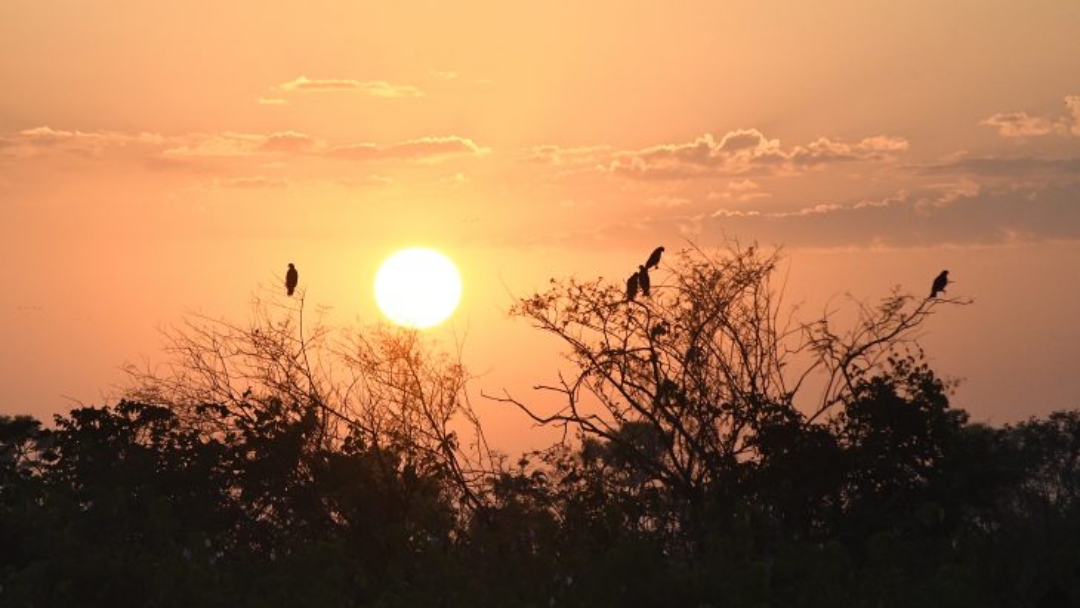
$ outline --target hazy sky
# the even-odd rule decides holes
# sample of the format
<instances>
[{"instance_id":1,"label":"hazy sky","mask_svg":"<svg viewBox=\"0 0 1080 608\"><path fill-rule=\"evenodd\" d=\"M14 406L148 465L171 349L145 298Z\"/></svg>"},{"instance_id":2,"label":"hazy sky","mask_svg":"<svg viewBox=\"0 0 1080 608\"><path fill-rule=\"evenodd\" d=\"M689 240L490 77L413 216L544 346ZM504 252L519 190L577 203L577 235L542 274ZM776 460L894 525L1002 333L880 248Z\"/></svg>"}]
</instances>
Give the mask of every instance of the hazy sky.
<instances>
[{"instance_id":1,"label":"hazy sky","mask_svg":"<svg viewBox=\"0 0 1080 608\"><path fill-rule=\"evenodd\" d=\"M508 385L527 398L530 384L554 376L552 345L506 317L510 297L544 285L550 276L621 276L656 245L717 244L728 238L787 247L790 301L813 306L845 292L873 300L898 284L920 295L944 267L956 282L950 294L974 297L977 304L936 317L927 328L925 342L939 372L964 379L955 402L983 420L1007 421L1080 403L1080 165L1080 2L1062 1L825 1L355 2L3 0L0 4L0 270L6 287L0 294L0 412L49 413L107 392L121 364L156 355L158 327L179 320L185 310L242 319L252 293L279 280L288 261L296 262L311 301L331 307L345 322L377 320L369 288L378 262L396 248L418 244L438 247L459 261L465 280L464 306L441 335L468 331L466 358L488 392ZM505 361L508 348L539 353L526 363Z\"/></svg>"}]
</instances>

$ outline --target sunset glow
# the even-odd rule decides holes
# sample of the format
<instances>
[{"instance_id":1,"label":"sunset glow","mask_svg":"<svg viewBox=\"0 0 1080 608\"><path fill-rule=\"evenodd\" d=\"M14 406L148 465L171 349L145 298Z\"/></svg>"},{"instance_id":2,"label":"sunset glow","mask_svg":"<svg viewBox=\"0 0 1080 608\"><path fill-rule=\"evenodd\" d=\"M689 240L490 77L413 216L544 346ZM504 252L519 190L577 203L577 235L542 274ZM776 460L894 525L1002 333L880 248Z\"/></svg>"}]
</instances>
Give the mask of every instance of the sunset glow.
<instances>
[{"instance_id":1,"label":"sunset glow","mask_svg":"<svg viewBox=\"0 0 1080 608\"><path fill-rule=\"evenodd\" d=\"M408 243L440 243L469 281L456 318L470 325L466 364L484 374L477 388L492 394L516 387L526 392L558 368L557 352L507 312L514 302L558 277L624 279L652 248L718 247L730 241L784 247L789 307L822 310L843 293L874 302L895 287L923 296L940 270L949 268L953 293L977 301L962 314L943 314L926 330L925 345L943 374L963 379L955 397L980 420L1006 421L1075 404L1080 285L1072 279L1080 262L1080 6L1075 0L957 2L728 2L444 3L362 3L331 0L317 10L264 1L162 3L9 0L0 8L0 272L9 287L0 296L0 331L13 354L0 369L6 411L30 410L47 417L76 401L92 403L122 381L121 365L161 355L158 330L193 312L244 320L252 295L296 261L307 302L343 324L381 319L370 285L384 256ZM527 357L506 357L507 335Z\"/></svg>"}]
</instances>

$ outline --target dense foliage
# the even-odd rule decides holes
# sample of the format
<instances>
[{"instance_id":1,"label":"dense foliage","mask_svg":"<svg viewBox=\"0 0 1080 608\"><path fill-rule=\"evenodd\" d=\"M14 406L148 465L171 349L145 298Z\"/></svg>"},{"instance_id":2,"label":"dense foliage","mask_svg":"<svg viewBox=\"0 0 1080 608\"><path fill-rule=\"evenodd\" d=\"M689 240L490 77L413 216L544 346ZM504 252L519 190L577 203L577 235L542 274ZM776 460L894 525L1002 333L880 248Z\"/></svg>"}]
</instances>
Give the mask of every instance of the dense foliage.
<instances>
[{"instance_id":1,"label":"dense foliage","mask_svg":"<svg viewBox=\"0 0 1080 608\"><path fill-rule=\"evenodd\" d=\"M849 334L836 334L826 320L782 328L767 282L774 260L738 252L730 257L686 259L648 302L629 304L602 284L561 284L521 303L518 312L568 342L575 371L553 388L568 401L549 413L509 399L542 423L566 427L571 440L515 460L491 458L477 438L473 458L459 439L471 418L458 366L424 351L413 335L378 333L340 349L345 375L312 361L311 343L289 323L266 322L251 330L190 328L177 343L199 373L142 376L131 398L107 407L80 407L48 424L26 417L0 417L0 606L806 606L1069 606L1080 602L1080 412L1063 412L998 429L975 423L949 404L949 389L906 339L936 304L893 298L858 318ZM808 369L827 379L809 401L802 383Z\"/></svg>"}]
</instances>

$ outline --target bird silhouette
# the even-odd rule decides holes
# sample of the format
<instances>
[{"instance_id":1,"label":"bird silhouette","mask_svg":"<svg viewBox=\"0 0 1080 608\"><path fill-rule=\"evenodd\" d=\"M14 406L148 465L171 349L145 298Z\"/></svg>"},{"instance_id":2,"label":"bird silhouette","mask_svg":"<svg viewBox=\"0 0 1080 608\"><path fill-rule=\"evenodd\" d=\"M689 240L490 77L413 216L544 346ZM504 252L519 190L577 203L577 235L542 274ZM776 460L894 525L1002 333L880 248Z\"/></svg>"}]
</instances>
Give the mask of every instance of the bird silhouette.
<instances>
[{"instance_id":1,"label":"bird silhouette","mask_svg":"<svg viewBox=\"0 0 1080 608\"><path fill-rule=\"evenodd\" d=\"M931 295L928 297L933 298L937 297L938 293L944 292L948 282L948 270L944 270L933 280Z\"/></svg>"},{"instance_id":2,"label":"bird silhouette","mask_svg":"<svg viewBox=\"0 0 1080 608\"><path fill-rule=\"evenodd\" d=\"M628 278L626 286L626 295L628 301L633 301L637 294L639 286L639 273L635 272Z\"/></svg>"},{"instance_id":3,"label":"bird silhouette","mask_svg":"<svg viewBox=\"0 0 1080 608\"><path fill-rule=\"evenodd\" d=\"M644 296L649 297L650 295L650 291L651 283L647 267L642 265L643 266L639 266L638 279L638 284Z\"/></svg>"},{"instance_id":4,"label":"bird silhouette","mask_svg":"<svg viewBox=\"0 0 1080 608\"><path fill-rule=\"evenodd\" d=\"M664 246L660 246L655 249L651 254L645 264L645 268L650 268L657 267L660 261L662 255L665 250Z\"/></svg>"},{"instance_id":5,"label":"bird silhouette","mask_svg":"<svg viewBox=\"0 0 1080 608\"><path fill-rule=\"evenodd\" d=\"M285 283L287 292L287 295L292 296L298 283L298 272L292 263L288 263L288 270L286 274L286 279Z\"/></svg>"}]
</instances>

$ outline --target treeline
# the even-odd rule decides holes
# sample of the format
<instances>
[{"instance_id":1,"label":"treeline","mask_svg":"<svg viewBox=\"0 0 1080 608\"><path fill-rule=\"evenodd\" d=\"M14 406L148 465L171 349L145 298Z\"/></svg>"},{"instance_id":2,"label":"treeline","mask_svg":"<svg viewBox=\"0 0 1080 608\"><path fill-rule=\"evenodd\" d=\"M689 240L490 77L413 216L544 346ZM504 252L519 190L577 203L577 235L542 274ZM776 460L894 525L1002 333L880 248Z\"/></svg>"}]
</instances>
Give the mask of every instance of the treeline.
<instances>
[{"instance_id":1,"label":"treeline","mask_svg":"<svg viewBox=\"0 0 1080 608\"><path fill-rule=\"evenodd\" d=\"M440 606L1068 606L1075 602L1080 574L1080 413L1069 412L998 429L964 424L962 413L899 397L886 377L854 409L848 424L812 433L790 432L762 462L732 467L729 484L703 495L697 515L689 513L612 443L590 442L577 451L554 450L491 479L491 503L472 509L454 500L448 477L408 465L402 452L347 440L334 450L313 445L317 420L297 406L276 408L253 421L228 420L229 412L208 406L205 416L243 429L220 437L203 433L164 407L125 402L112 407L76 409L47 429L28 417L0 418L0 603L6 606ZM630 441L650 441L645 432Z\"/></svg>"},{"instance_id":2,"label":"treeline","mask_svg":"<svg viewBox=\"0 0 1080 608\"><path fill-rule=\"evenodd\" d=\"M844 333L829 319L785 324L768 281L776 258L738 250L719 255L691 252L670 266L649 300L627 303L614 285L566 281L519 303L516 312L566 342L569 371L547 389L566 403L547 410L502 396L540 423L565 428L567 440L517 459L488 451L465 390L467 377L457 361L431 351L416 334L375 328L341 342L318 330L299 331L301 310L257 314L251 324L191 323L170 335L174 364L164 376L136 372L129 398L109 407L77 407L47 426L29 417L0 417L0 606L582 606L854 606L1071 606L1080 602L1080 412L1065 412L998 428L973 423L949 402L950 386L936 375L909 340L943 301L893 296L863 311Z\"/></svg>"}]
</instances>

